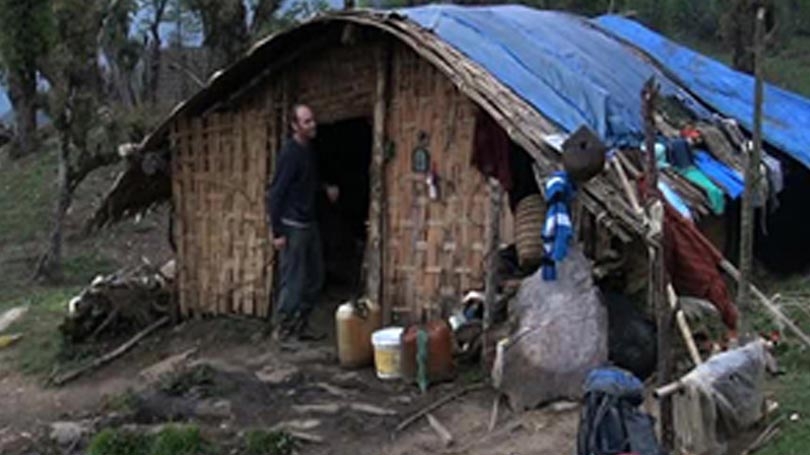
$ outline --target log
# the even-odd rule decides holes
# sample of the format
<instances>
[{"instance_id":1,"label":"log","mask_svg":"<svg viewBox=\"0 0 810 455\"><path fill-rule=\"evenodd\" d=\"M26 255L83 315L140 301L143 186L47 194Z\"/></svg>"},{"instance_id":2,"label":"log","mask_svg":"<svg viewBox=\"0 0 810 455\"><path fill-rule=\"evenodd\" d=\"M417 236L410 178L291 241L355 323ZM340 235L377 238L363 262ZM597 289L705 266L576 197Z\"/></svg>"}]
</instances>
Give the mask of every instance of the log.
<instances>
[{"instance_id":1,"label":"log","mask_svg":"<svg viewBox=\"0 0 810 455\"><path fill-rule=\"evenodd\" d=\"M440 438L442 441L445 447L449 447L454 443L454 439L452 435L449 431L435 416L428 412L426 415L428 421L430 425Z\"/></svg>"},{"instance_id":2,"label":"log","mask_svg":"<svg viewBox=\"0 0 810 455\"><path fill-rule=\"evenodd\" d=\"M670 306L675 313L676 321L680 330L683 339L685 343L690 356L693 362L696 366L701 364L702 360L693 337L692 331L690 329L683 311L677 308L677 296L672 285L668 283L667 288L667 292Z\"/></svg>"},{"instance_id":3,"label":"log","mask_svg":"<svg viewBox=\"0 0 810 455\"><path fill-rule=\"evenodd\" d=\"M630 203L632 208L639 216L643 216L643 209L640 204L637 196L620 162L618 157L614 157L610 162L618 177L620 183Z\"/></svg>"},{"instance_id":4,"label":"log","mask_svg":"<svg viewBox=\"0 0 810 455\"><path fill-rule=\"evenodd\" d=\"M497 423L499 412L499 406L501 399L501 395L500 393L496 395L494 400L488 428L488 432L492 432L494 429Z\"/></svg>"},{"instance_id":5,"label":"log","mask_svg":"<svg viewBox=\"0 0 810 455\"><path fill-rule=\"evenodd\" d=\"M56 377L52 382L55 386L60 386L77 378L87 372L95 369L112 361L126 353L144 338L148 336L159 328L169 323L170 319L167 315L140 332L128 341L109 353L95 360L89 364L67 373Z\"/></svg>"},{"instance_id":6,"label":"log","mask_svg":"<svg viewBox=\"0 0 810 455\"><path fill-rule=\"evenodd\" d=\"M394 410L380 407L373 405L365 403L349 403L348 406L351 410L372 415L381 416L391 416L399 414Z\"/></svg>"},{"instance_id":7,"label":"log","mask_svg":"<svg viewBox=\"0 0 810 455\"><path fill-rule=\"evenodd\" d=\"M496 179L490 177L490 200L488 234L486 255L487 259L485 288L484 311L482 338L482 354L481 359L485 371L490 370L489 339L489 333L493 318L492 314L495 304L498 282L498 251L500 240L500 223L503 195L503 190Z\"/></svg>"},{"instance_id":8,"label":"log","mask_svg":"<svg viewBox=\"0 0 810 455\"><path fill-rule=\"evenodd\" d=\"M310 433L300 431L290 430L285 431L291 436L296 439L307 442L312 443L319 444L324 442L324 438L322 436Z\"/></svg>"},{"instance_id":9,"label":"log","mask_svg":"<svg viewBox=\"0 0 810 455\"><path fill-rule=\"evenodd\" d=\"M447 396L432 403L406 419L396 427L394 433L397 433L403 430L427 414L464 395L471 392L484 389L488 385L484 383L478 383L463 388Z\"/></svg>"},{"instance_id":10,"label":"log","mask_svg":"<svg viewBox=\"0 0 810 455\"><path fill-rule=\"evenodd\" d=\"M665 385L658 388L653 391L653 397L657 399L662 399L676 393L680 392L683 388L683 384L679 381L675 381Z\"/></svg>"},{"instance_id":11,"label":"log","mask_svg":"<svg viewBox=\"0 0 810 455\"><path fill-rule=\"evenodd\" d=\"M806 334L789 318L775 305L755 286L751 283L747 283L751 291L759 302L771 313L775 320L779 320L783 323L798 337L810 348L810 337ZM739 284L741 279L740 272L735 266L726 260L722 260L720 267Z\"/></svg>"}]
</instances>

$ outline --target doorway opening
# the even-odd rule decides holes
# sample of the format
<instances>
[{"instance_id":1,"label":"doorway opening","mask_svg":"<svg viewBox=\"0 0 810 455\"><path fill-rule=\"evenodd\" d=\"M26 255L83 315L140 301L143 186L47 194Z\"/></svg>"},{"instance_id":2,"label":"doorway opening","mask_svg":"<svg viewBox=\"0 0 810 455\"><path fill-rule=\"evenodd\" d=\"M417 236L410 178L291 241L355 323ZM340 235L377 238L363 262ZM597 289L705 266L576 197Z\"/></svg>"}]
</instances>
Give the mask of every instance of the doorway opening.
<instances>
[{"instance_id":1,"label":"doorway opening","mask_svg":"<svg viewBox=\"0 0 810 455\"><path fill-rule=\"evenodd\" d=\"M358 296L362 291L362 267L366 241L369 204L369 172L372 144L372 126L370 118L353 118L332 123L319 125L314 145L318 155L318 167L322 182L338 186L340 195L335 203L331 203L324 192L320 192L318 214L322 243L326 278L324 292L331 299L342 300Z\"/></svg>"}]
</instances>

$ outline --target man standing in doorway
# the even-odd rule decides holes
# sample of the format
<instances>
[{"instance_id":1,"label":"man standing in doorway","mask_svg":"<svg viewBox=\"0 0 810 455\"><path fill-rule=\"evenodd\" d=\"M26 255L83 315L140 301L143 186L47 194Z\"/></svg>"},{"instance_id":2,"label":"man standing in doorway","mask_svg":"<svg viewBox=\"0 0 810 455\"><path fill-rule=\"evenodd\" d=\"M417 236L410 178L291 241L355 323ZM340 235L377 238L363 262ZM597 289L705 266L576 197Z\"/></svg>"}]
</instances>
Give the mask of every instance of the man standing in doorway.
<instances>
[{"instance_id":1,"label":"man standing in doorway","mask_svg":"<svg viewBox=\"0 0 810 455\"><path fill-rule=\"evenodd\" d=\"M312 332L309 326L309 317L317 301L324 279L324 271L319 229L316 220L316 202L320 186L315 153L310 144L317 134L317 124L312 110L306 105L296 104L291 111L291 121L292 137L286 140L278 154L274 176L268 190L266 202L273 236L273 246L278 252L280 277L278 299L275 315L275 325L274 337L281 342L294 334L300 340L318 340L324 336ZM338 187L324 185L329 201L334 202L338 199Z\"/></svg>"}]
</instances>

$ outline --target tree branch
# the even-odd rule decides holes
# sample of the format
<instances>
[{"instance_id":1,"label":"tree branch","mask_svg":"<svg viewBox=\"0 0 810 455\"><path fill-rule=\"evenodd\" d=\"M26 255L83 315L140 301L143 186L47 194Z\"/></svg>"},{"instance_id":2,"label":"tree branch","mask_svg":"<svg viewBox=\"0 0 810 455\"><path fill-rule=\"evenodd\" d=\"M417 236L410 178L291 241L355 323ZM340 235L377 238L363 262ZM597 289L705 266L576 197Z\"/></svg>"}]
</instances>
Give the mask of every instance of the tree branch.
<instances>
[{"instance_id":1,"label":"tree branch","mask_svg":"<svg viewBox=\"0 0 810 455\"><path fill-rule=\"evenodd\" d=\"M114 164L120 160L121 158L116 151L104 153L97 153L92 155L86 154L81 157L68 171L68 179L70 190L72 193L90 173L98 168Z\"/></svg>"}]
</instances>

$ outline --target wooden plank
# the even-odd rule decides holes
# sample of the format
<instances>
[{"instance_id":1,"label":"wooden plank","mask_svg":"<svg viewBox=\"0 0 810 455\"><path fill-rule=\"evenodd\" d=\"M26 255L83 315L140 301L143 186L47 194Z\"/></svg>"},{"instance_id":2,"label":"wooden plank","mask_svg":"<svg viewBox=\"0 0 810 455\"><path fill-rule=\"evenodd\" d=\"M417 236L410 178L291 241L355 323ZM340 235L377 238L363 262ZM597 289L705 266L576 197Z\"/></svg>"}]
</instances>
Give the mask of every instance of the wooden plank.
<instances>
[{"instance_id":1,"label":"wooden plank","mask_svg":"<svg viewBox=\"0 0 810 455\"><path fill-rule=\"evenodd\" d=\"M221 215L222 209L220 201L223 192L228 190L212 182L225 181L221 165L222 144L224 133L223 129L224 117L218 114L212 114L209 119L208 138L209 146L207 159L209 168L208 176L211 180L206 189L206 227L207 231L206 240L208 247L208 281L206 292L212 305L217 309L216 313L222 313L223 297L223 286L219 279L222 258L220 249L222 237Z\"/></svg>"},{"instance_id":2,"label":"wooden plank","mask_svg":"<svg viewBox=\"0 0 810 455\"><path fill-rule=\"evenodd\" d=\"M189 212L190 232L189 239L191 254L190 268L191 284L191 299L190 305L192 313L199 315L204 309L204 304L200 290L201 271L204 266L202 262L201 225L198 215L201 204L201 184L194 178L198 173L202 173L202 168L200 164L200 157L204 154L202 138L202 120L194 117L191 121L192 139L192 152L189 156L188 164L189 164L188 180L191 190Z\"/></svg>"},{"instance_id":3,"label":"wooden plank","mask_svg":"<svg viewBox=\"0 0 810 455\"><path fill-rule=\"evenodd\" d=\"M176 152L171 162L172 170L172 192L173 210L172 217L174 241L177 249L175 258L177 274L176 283L177 297L181 315L186 315L185 303L186 299L185 290L187 273L184 269L186 265L185 257L185 229L184 208L185 192L182 180L184 172L182 162L186 152L186 145L182 135L185 131L181 127L181 118L172 123L172 132L171 145Z\"/></svg>"},{"instance_id":4,"label":"wooden plank","mask_svg":"<svg viewBox=\"0 0 810 455\"><path fill-rule=\"evenodd\" d=\"M497 276L499 239L500 229L501 211L503 204L503 192L501 187L495 179L490 180L490 208L488 212L489 223L487 241L487 256L488 260L486 270L484 313L482 336L483 343L482 356L482 365L485 371L489 371L491 363L494 359L490 359L488 346L489 332L493 319L492 313L495 303L497 288Z\"/></svg>"},{"instance_id":5,"label":"wooden plank","mask_svg":"<svg viewBox=\"0 0 810 455\"><path fill-rule=\"evenodd\" d=\"M390 43L384 42L377 46L377 53L375 61L376 75L373 126L373 144L369 175L370 179L370 196L368 237L366 257L366 296L382 306L384 324L391 324L391 305L382 299L383 256L385 248L384 241L383 222L385 198L385 156L385 128L388 109L388 90L391 61Z\"/></svg>"}]
</instances>

